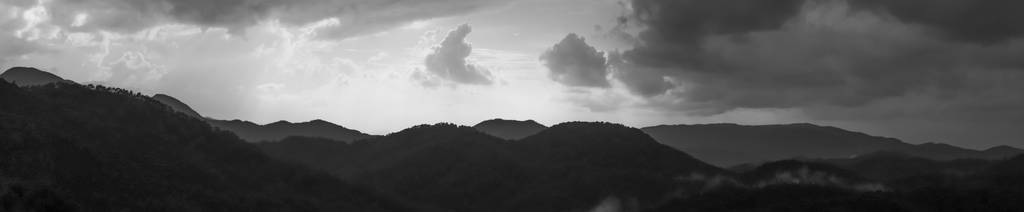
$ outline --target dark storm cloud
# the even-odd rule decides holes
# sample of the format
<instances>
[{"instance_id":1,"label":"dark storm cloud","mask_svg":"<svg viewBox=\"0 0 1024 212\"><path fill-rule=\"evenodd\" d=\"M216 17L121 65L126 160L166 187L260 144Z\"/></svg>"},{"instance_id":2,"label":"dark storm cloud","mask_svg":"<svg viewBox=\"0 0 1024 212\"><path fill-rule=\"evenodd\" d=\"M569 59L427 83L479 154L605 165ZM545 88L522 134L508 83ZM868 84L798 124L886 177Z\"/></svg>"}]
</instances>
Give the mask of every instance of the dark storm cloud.
<instances>
[{"instance_id":1,"label":"dark storm cloud","mask_svg":"<svg viewBox=\"0 0 1024 212\"><path fill-rule=\"evenodd\" d=\"M1015 3L996 1L992 3L955 3L960 1L939 1L941 5L932 7L929 1L916 1L923 12L912 13L902 10L905 0L889 4L865 1L851 6L844 1L830 0L801 1L793 0L764 1L759 0L698 1L694 0L634 0L632 4L634 11L630 21L644 27L638 36L639 44L610 60L613 68L613 76L636 94L650 98L659 105L682 110L713 114L740 108L801 108L822 106L855 107L882 100L926 94L941 98L978 85L973 76L1019 76L1023 67L1018 58L1023 48L1014 29L1021 21L1002 9L994 9L981 17L962 17L966 14L982 14L994 4L1013 7ZM999 46L975 44L996 40L1005 42ZM985 26L961 26L956 24L985 24L981 20L992 22ZM959 22L953 20L958 17L967 19Z\"/></svg>"},{"instance_id":2,"label":"dark storm cloud","mask_svg":"<svg viewBox=\"0 0 1024 212\"><path fill-rule=\"evenodd\" d=\"M744 33L753 31L774 29L780 26L800 9L802 0L717 0L713 1L703 0L635 0L631 3L634 10L634 17L650 28L641 34L642 40L678 43L687 43L697 41L704 36L710 35Z\"/></svg>"},{"instance_id":3,"label":"dark storm cloud","mask_svg":"<svg viewBox=\"0 0 1024 212\"><path fill-rule=\"evenodd\" d=\"M1019 21L1024 19L1024 1L1014 0L882 0L857 0L849 2L854 6L865 9L883 12L908 23L920 24L941 32L944 37L960 41L975 42L991 44L1019 37L1024 34L1024 25Z\"/></svg>"},{"instance_id":4,"label":"dark storm cloud","mask_svg":"<svg viewBox=\"0 0 1024 212\"><path fill-rule=\"evenodd\" d=\"M569 34L551 48L540 56L540 59L549 70L549 77L555 81L568 86L589 87L609 87L609 83L607 79L608 72L608 68L604 54L585 42L585 39L575 34Z\"/></svg>"},{"instance_id":5,"label":"dark storm cloud","mask_svg":"<svg viewBox=\"0 0 1024 212\"><path fill-rule=\"evenodd\" d=\"M491 84L490 73L486 70L474 64L468 63L466 59L472 51L471 45L465 41L466 38L471 31L471 26L464 24L449 32L442 42L437 46L433 48L433 52L428 55L425 60L426 70L438 77L458 83L469 84Z\"/></svg>"},{"instance_id":6,"label":"dark storm cloud","mask_svg":"<svg viewBox=\"0 0 1024 212\"><path fill-rule=\"evenodd\" d=\"M455 0L385 1L375 0L56 0L48 5L55 23L68 27L78 13L89 13L89 23L73 30L84 30L95 29L122 32L132 32L159 24L176 23L192 24L201 26L226 28L235 32L263 21L278 20L287 25L301 25L329 18L338 18L342 26L327 33L339 37L349 36L363 32L377 30L418 19L452 15L465 12L497 2L488 0L461 1Z\"/></svg>"}]
</instances>

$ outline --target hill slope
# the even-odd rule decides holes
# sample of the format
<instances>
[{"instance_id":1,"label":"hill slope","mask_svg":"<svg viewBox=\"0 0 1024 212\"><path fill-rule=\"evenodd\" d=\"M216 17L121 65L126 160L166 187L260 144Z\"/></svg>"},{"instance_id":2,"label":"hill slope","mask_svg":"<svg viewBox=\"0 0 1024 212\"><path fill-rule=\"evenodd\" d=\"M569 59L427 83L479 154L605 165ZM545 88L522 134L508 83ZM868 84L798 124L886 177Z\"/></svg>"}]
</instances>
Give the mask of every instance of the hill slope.
<instances>
[{"instance_id":1,"label":"hill slope","mask_svg":"<svg viewBox=\"0 0 1024 212\"><path fill-rule=\"evenodd\" d=\"M51 73L28 67L13 67L0 74L0 79L2 79L19 86L35 86L58 82L74 83Z\"/></svg>"},{"instance_id":2,"label":"hill slope","mask_svg":"<svg viewBox=\"0 0 1024 212\"><path fill-rule=\"evenodd\" d=\"M390 200L363 188L346 184L325 174L277 161L265 155L258 149L227 132L215 130L204 122L173 111L155 100L123 89L69 84L52 84L22 89L0 79L0 99L19 104L0 104L0 178L0 201L4 207L42 209L52 204L38 204L39 199L67 203L67 209L79 208L88 211L336 211L344 210L363 211L383 211L406 210ZM43 196L24 196L26 187Z\"/></svg>"},{"instance_id":3,"label":"hill slope","mask_svg":"<svg viewBox=\"0 0 1024 212\"><path fill-rule=\"evenodd\" d=\"M220 129L230 131L234 133L244 140L251 142L276 141L290 136L311 137L319 137L344 141L352 141L371 137L370 135L354 130L350 129L322 120L316 120L300 123L292 123L285 121L281 121L265 125L256 124L248 121L238 120L219 120L211 118L205 118L185 103L173 97L162 94L156 94L152 98L168 106L177 111L193 117L205 120L211 125Z\"/></svg>"}]
</instances>

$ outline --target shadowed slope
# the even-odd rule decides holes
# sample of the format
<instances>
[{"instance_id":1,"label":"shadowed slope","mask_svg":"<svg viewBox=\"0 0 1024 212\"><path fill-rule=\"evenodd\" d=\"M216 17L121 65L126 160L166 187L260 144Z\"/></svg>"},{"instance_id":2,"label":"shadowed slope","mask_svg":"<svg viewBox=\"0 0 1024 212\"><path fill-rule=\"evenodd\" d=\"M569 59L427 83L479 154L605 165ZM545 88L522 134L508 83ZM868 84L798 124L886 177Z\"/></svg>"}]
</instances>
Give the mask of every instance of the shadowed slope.
<instances>
[{"instance_id":1,"label":"shadowed slope","mask_svg":"<svg viewBox=\"0 0 1024 212\"><path fill-rule=\"evenodd\" d=\"M156 94L151 98L171 107L175 111L182 113L195 118L203 118L198 112L194 111L191 107L177 99L173 97L163 94Z\"/></svg>"},{"instance_id":2,"label":"shadowed slope","mask_svg":"<svg viewBox=\"0 0 1024 212\"><path fill-rule=\"evenodd\" d=\"M707 124L703 125L665 125L642 128L645 132L660 142L687 152L707 162L721 166L732 166L744 163L755 163L801 157L806 158L846 158L881 151L899 152L915 156L939 160L950 160L964 158L1000 159L1024 152L1024 150L1007 147L996 148L990 151L980 151L962 148L944 144L929 143L916 145L905 143L897 139L876 136L844 130L839 128L806 124L767 125L751 126L729 124Z\"/></svg>"},{"instance_id":3,"label":"shadowed slope","mask_svg":"<svg viewBox=\"0 0 1024 212\"><path fill-rule=\"evenodd\" d=\"M393 202L370 191L341 182L327 174L276 161L265 155L258 149L227 132L215 130L204 122L173 111L155 100L126 90L99 86L59 85L52 84L21 89L0 80L0 99L19 104L0 104L0 156L0 183L9 187L41 187L45 190L56 191L54 195L87 211L383 211L405 210ZM3 193L5 205L19 205L16 193Z\"/></svg>"}]
</instances>

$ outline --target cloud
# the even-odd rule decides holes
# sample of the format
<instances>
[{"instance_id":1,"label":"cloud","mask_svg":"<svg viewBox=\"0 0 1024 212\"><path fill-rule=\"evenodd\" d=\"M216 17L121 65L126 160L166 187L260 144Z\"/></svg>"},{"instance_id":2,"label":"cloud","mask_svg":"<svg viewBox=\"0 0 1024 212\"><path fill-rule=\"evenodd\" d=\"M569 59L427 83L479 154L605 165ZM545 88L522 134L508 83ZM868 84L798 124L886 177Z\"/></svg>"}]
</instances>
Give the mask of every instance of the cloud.
<instances>
[{"instance_id":1,"label":"cloud","mask_svg":"<svg viewBox=\"0 0 1024 212\"><path fill-rule=\"evenodd\" d=\"M332 38L345 38L365 33L378 31L420 19L456 15L501 2L488 0L461 1L455 0L389 1L367 0L56 0L48 3L47 8L52 12L54 24L70 30L83 31L101 30L122 33L131 33L158 25L171 24L185 24L203 27L224 28L235 34L242 32L247 28L267 21L276 20L288 26L299 26L327 19L337 20L340 24L321 35ZM76 24L81 14L87 14L87 22L83 24Z\"/></svg>"},{"instance_id":2,"label":"cloud","mask_svg":"<svg viewBox=\"0 0 1024 212\"><path fill-rule=\"evenodd\" d=\"M585 39L571 32L563 39L541 55L540 59L549 70L549 78L564 85L582 87L609 87L610 85L607 79L608 72L608 68L604 54L585 42Z\"/></svg>"},{"instance_id":3,"label":"cloud","mask_svg":"<svg viewBox=\"0 0 1024 212\"><path fill-rule=\"evenodd\" d=\"M470 25L464 24L452 30L447 35L438 46L434 47L432 52L426 56L425 61L426 70L436 76L456 83L485 85L492 84L490 72L474 64L467 62L466 58L472 53L472 46L464 40L471 31Z\"/></svg>"},{"instance_id":4,"label":"cloud","mask_svg":"<svg viewBox=\"0 0 1024 212\"><path fill-rule=\"evenodd\" d=\"M1013 58L1024 50L1019 36L1013 37L1012 30L997 30L1006 23L1017 22L1009 15L989 14L985 20L997 21L993 26L983 27L998 32L988 35L956 35L963 29L949 26L947 22L929 22L935 17L954 18L966 14L983 13L988 6L969 6L953 10L947 6L938 7L939 11L927 12L928 16L891 14L898 6L872 7L833 0L809 1L690 1L634 0L632 21L645 28L638 36L641 43L610 60L615 70L613 76L637 95L651 97L653 103L679 110L716 114L739 108L791 108L828 107L853 108L888 99L927 94L939 98L943 95L958 95L981 84L970 80L985 78L965 76L1020 76L1024 64ZM977 45L976 41L988 41L981 38L999 38L1005 40L1001 45ZM950 35L964 38L950 40ZM922 2L922 7L931 8L929 4Z\"/></svg>"},{"instance_id":5,"label":"cloud","mask_svg":"<svg viewBox=\"0 0 1024 212\"><path fill-rule=\"evenodd\" d=\"M1024 25L1019 24L1019 20L1024 20L1024 13L1019 12L1024 9L1024 2L1012 0L995 0L983 1L961 0L902 0L898 1L886 0L858 0L849 2L855 7L867 10L875 10L890 15L904 22L926 26L941 33L943 37L958 41L975 42L985 44L992 44L1021 37L1024 33Z\"/></svg>"},{"instance_id":6,"label":"cloud","mask_svg":"<svg viewBox=\"0 0 1024 212\"><path fill-rule=\"evenodd\" d=\"M770 1L748 0L725 0L713 1L691 0L633 0L632 5L634 12L634 17L650 28L641 34L641 38L648 42L659 42L672 43L678 45L692 44L705 36L742 33L777 28L799 11L802 0L780 0Z\"/></svg>"},{"instance_id":7,"label":"cloud","mask_svg":"<svg viewBox=\"0 0 1024 212\"><path fill-rule=\"evenodd\" d=\"M18 57L40 51L44 51L48 48L26 39L29 37L30 32L36 32L38 34L31 25L35 25L27 21L23 21L21 17L27 14L33 18L35 18L34 14L23 11L18 7L11 6L0 3L0 31L4 32L0 34L0 65L6 65L7 62Z\"/></svg>"}]
</instances>

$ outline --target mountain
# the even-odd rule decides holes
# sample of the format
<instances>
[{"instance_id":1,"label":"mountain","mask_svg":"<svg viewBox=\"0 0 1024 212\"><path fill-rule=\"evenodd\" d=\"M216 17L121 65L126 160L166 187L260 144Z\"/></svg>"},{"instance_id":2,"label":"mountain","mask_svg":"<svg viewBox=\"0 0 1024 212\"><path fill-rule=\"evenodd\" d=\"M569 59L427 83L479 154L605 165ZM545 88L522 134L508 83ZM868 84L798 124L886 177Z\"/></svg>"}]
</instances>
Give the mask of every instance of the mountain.
<instances>
[{"instance_id":1,"label":"mountain","mask_svg":"<svg viewBox=\"0 0 1024 212\"><path fill-rule=\"evenodd\" d=\"M732 166L745 163L755 163L795 158L845 158L882 151L899 152L914 156L940 160L949 160L967 158L997 159L1006 158L1024 152L1024 150L1007 147L995 148L991 151L982 151L967 149L945 144L928 143L916 145L905 143L897 139L876 136L844 130L839 128L809 124L764 125L753 126L730 124L704 124L700 125L665 125L642 128L645 132L664 144L680 149L710 163L721 166Z\"/></svg>"},{"instance_id":2,"label":"mountain","mask_svg":"<svg viewBox=\"0 0 1024 212\"><path fill-rule=\"evenodd\" d=\"M479 123L473 126L473 128L485 133L501 138L512 140L518 140L537 133L547 128L547 127L532 120L520 121L516 120L494 119L490 119Z\"/></svg>"},{"instance_id":3,"label":"mountain","mask_svg":"<svg viewBox=\"0 0 1024 212\"><path fill-rule=\"evenodd\" d=\"M13 67L0 74L0 79L2 79L19 86L35 86L58 82L75 83L69 80L66 80L54 74L29 67Z\"/></svg>"},{"instance_id":4,"label":"mountain","mask_svg":"<svg viewBox=\"0 0 1024 212\"><path fill-rule=\"evenodd\" d=\"M216 130L202 121L173 111L156 100L128 90L91 85L53 84L21 88L0 79L0 99L19 104L0 104L0 211L309 211L401 211L410 209L388 197L365 188L340 181L325 173L279 161L269 157L256 147L227 132Z\"/></svg>"},{"instance_id":5,"label":"mountain","mask_svg":"<svg viewBox=\"0 0 1024 212\"><path fill-rule=\"evenodd\" d=\"M243 139L250 142L259 142L280 140L290 136L309 137L319 137L343 141L352 141L370 137L372 136L355 130L349 129L320 119L299 123L293 123L285 121L280 121L264 125L256 124L248 121L238 120L221 120L203 117L189 106L176 98L162 94L156 94L152 98L168 106L175 111L185 114L189 116L205 120L211 125L223 130L231 131Z\"/></svg>"},{"instance_id":6,"label":"mountain","mask_svg":"<svg viewBox=\"0 0 1024 212\"><path fill-rule=\"evenodd\" d=\"M724 171L699 161L682 152L656 142L640 130L615 124L575 122L560 124L518 141L508 141L481 132L473 128L449 124L421 125L384 136L348 143L314 138L292 137L276 142L266 142L257 144L272 156L328 171L342 179L382 190L419 206L447 211L577 211L588 210L603 200L612 197L626 199L638 208L650 207L682 191L687 191L676 178L696 174L721 175Z\"/></svg>"},{"instance_id":7,"label":"mountain","mask_svg":"<svg viewBox=\"0 0 1024 212\"><path fill-rule=\"evenodd\" d=\"M193 110L191 107L175 98L164 94L156 94L150 98L152 98L170 107L175 111L182 113L195 118L204 118L200 114Z\"/></svg>"},{"instance_id":8,"label":"mountain","mask_svg":"<svg viewBox=\"0 0 1024 212\"><path fill-rule=\"evenodd\" d=\"M280 121L264 125L261 125L246 121L238 120L227 121L223 120L207 119L208 123L215 127L233 132L243 139L250 142L259 142L280 140L290 136L319 137L342 141L346 141L350 142L371 137L372 136L359 131L350 129L319 119L307 122L295 123L284 121Z\"/></svg>"}]
</instances>

